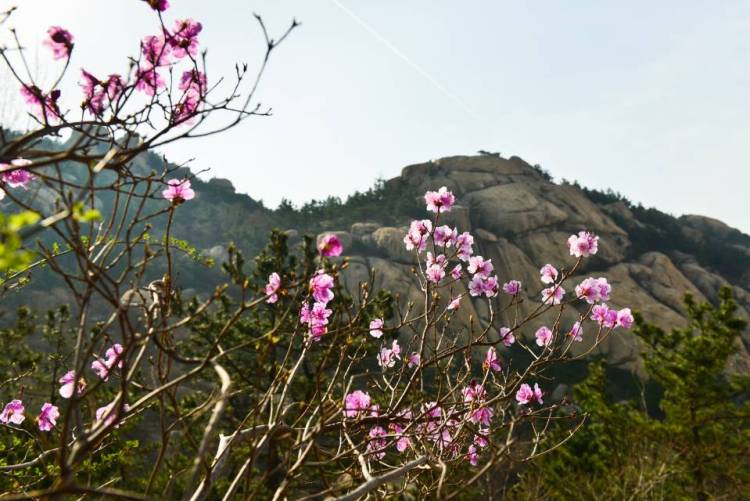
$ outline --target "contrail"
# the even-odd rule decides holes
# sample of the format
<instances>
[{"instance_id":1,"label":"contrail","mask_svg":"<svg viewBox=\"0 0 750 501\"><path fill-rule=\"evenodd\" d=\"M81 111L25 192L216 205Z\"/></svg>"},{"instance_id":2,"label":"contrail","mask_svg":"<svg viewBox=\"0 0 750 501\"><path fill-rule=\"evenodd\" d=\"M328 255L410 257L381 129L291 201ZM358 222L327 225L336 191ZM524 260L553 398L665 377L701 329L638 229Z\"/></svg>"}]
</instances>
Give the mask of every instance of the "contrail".
<instances>
[{"instance_id":1,"label":"contrail","mask_svg":"<svg viewBox=\"0 0 750 501\"><path fill-rule=\"evenodd\" d=\"M420 74L445 95L453 101L474 118L481 120L482 117L461 99L445 87L420 66L408 57L386 39L376 30L359 17L352 11L343 5L337 0L331 0L334 4L377 39L416 71Z\"/></svg>"}]
</instances>

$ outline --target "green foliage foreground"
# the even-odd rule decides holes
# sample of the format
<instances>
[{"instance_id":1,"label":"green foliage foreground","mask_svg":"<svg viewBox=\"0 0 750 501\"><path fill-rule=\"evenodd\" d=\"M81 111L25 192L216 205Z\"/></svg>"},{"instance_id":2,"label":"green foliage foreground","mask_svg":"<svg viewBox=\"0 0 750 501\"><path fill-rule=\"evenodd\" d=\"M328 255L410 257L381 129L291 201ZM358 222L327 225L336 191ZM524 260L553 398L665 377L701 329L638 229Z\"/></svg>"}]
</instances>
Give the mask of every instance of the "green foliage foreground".
<instances>
[{"instance_id":1,"label":"green foliage foreground","mask_svg":"<svg viewBox=\"0 0 750 501\"><path fill-rule=\"evenodd\" d=\"M727 287L720 292L718 306L697 303L688 295L685 300L690 325L667 332L637 316L635 332L647 348L644 354L645 367L651 380L659 386L662 394L657 408L649 408L646 399L610 402L606 368L602 360L590 365L587 379L574 390L574 405L568 406L567 413L586 412L586 422L566 443L526 470L510 492L511 499L745 499L750 491L750 378L736 373L733 365L739 357L740 334L747 323L736 316L737 307ZM549 437L554 440L567 437L571 428L561 426Z\"/></svg>"}]
</instances>

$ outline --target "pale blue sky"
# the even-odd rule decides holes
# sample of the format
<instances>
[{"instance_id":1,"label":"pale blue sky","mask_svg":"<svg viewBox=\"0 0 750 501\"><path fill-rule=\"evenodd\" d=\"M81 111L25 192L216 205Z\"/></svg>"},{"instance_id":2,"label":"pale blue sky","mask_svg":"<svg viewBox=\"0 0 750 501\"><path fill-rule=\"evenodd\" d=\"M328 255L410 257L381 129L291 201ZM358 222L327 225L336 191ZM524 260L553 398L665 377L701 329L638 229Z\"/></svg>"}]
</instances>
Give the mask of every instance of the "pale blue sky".
<instances>
[{"instance_id":1,"label":"pale blue sky","mask_svg":"<svg viewBox=\"0 0 750 501\"><path fill-rule=\"evenodd\" d=\"M229 72L236 60L257 64L262 54L261 37L250 13L263 14L272 33L282 31L293 16L303 24L275 55L259 92L263 102L274 107L274 117L255 119L223 135L183 144L165 151L173 161L195 158L194 167L211 167L213 175L230 178L240 190L273 206L284 196L298 202L368 188L377 176L393 177L403 166L446 155L473 154L480 148L518 156L547 168L556 178L575 179L590 187L616 189L634 200L677 214L700 212L750 232L750 154L750 3L744 0L700 1L615 1L283 0L173 0L167 19L194 17L205 24L201 41L207 48L212 75ZM73 63L101 73L125 70L125 56L137 50L138 40L156 29L147 6L136 0L0 0L0 6L21 4L13 23L29 44L41 39L48 24L60 24L74 32L78 45ZM62 89L78 97L74 74ZM357 16L378 35L359 24L345 9Z\"/></svg>"}]
</instances>

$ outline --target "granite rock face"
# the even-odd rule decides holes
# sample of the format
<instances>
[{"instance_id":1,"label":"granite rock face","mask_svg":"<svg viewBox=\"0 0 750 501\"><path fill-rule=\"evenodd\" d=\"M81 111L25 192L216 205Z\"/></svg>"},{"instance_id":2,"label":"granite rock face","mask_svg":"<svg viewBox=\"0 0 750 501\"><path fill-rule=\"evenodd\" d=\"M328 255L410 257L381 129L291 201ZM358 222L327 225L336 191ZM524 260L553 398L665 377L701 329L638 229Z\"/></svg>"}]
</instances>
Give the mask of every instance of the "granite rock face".
<instances>
[{"instance_id":1,"label":"granite rock face","mask_svg":"<svg viewBox=\"0 0 750 501\"><path fill-rule=\"evenodd\" d=\"M715 297L719 288L730 283L726 278L701 266L693 256L683 253L667 254L655 251L634 252L630 233L615 221L625 222L630 229L643 227L624 203L597 204L577 186L551 183L542 173L517 157L505 159L495 155L449 157L404 168L400 177L386 183L405 182L418 194L444 186L456 193L458 205L440 221L475 235L476 253L491 259L501 282L513 279L522 280L526 298L520 310L530 311L539 304L539 268L547 262L563 268L574 263L566 244L567 236L584 229L600 235L600 247L597 255L586 260L568 289L587 276L605 276L613 286L611 305L618 307L628 306L665 328L686 326L682 303L684 295L688 292L701 301ZM402 307L410 301L418 301L420 293L413 273L414 255L404 249L403 239L409 223L406 219L401 226L382 227L372 220L354 224L346 237L358 244L346 276L347 285L354 288L360 280L366 280L370 269L375 269L377 285L398 293ZM599 353L605 355L610 364L642 374L639 352L643 349L633 334L619 331L599 347ZM729 234L734 230L718 221L700 216L683 216L680 221L692 239L707 239L716 233ZM485 304L478 302L462 308L459 313L467 326L469 317L486 319L489 314ZM750 312L750 291L735 284L734 291L744 317ZM572 308L564 312L562 319L564 325L573 323L579 312ZM554 321L541 317L522 336L532 336L537 324ZM737 367L750 367L746 348ZM510 314L500 313L500 324L512 324ZM744 347L750 347L750 331L744 334ZM577 349L587 349L585 341Z\"/></svg>"}]
</instances>

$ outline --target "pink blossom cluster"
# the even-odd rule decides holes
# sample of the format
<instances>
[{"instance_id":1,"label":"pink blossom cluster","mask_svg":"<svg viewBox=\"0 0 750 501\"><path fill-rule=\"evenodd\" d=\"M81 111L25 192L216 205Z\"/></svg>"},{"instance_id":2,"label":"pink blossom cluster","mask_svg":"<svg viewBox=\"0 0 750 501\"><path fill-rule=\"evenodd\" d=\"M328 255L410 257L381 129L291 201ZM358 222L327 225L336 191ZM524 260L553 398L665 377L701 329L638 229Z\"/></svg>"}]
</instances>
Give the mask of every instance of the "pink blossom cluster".
<instances>
[{"instance_id":1,"label":"pink blossom cluster","mask_svg":"<svg viewBox=\"0 0 750 501\"><path fill-rule=\"evenodd\" d=\"M48 123L55 123L60 117L60 111L58 103L61 94L60 90L55 89L45 94L40 88L35 85L22 85L20 92L26 104L30 106L33 111L33 115L37 117L40 121Z\"/></svg>"},{"instance_id":2,"label":"pink blossom cluster","mask_svg":"<svg viewBox=\"0 0 750 501\"><path fill-rule=\"evenodd\" d=\"M529 384L523 383L516 392L516 401L521 405L528 405L534 403L543 404L543 393L537 382L532 389Z\"/></svg>"},{"instance_id":3,"label":"pink blossom cluster","mask_svg":"<svg viewBox=\"0 0 750 501\"><path fill-rule=\"evenodd\" d=\"M427 210L433 212L439 213L440 212L449 212L455 203L455 197L452 192L448 191L445 186L436 191L427 191L424 197L427 206Z\"/></svg>"},{"instance_id":4,"label":"pink blossom cluster","mask_svg":"<svg viewBox=\"0 0 750 501\"><path fill-rule=\"evenodd\" d=\"M119 344L115 344L105 351L105 357L95 359L91 366L93 371L104 381L108 380L113 368L123 368L123 347ZM62 398L69 399L75 395L80 397L84 392L87 385L85 378L81 376L76 381L76 374L74 370L68 370L59 380L60 386L59 393ZM25 409L23 402L18 398L6 404L0 416L0 423L20 425L25 419L24 413ZM44 403L36 420L40 431L51 431L55 426L60 415L59 408L51 403ZM111 412L112 404L107 405L96 410L96 420L100 421L106 416L105 426L108 426L114 422L117 417L117 410ZM123 409L127 412L129 408L126 403Z\"/></svg>"},{"instance_id":5,"label":"pink blossom cluster","mask_svg":"<svg viewBox=\"0 0 750 501\"><path fill-rule=\"evenodd\" d=\"M300 322L308 326L309 332L309 336L312 341L319 341L327 331L327 327L332 310L327 307L328 303L334 298L334 294L332 290L334 286L334 280L332 276L325 273L324 270L319 270L310 281L309 285L310 295L313 301L312 308L307 301L303 305L300 311Z\"/></svg>"},{"instance_id":6,"label":"pink blossom cluster","mask_svg":"<svg viewBox=\"0 0 750 501\"><path fill-rule=\"evenodd\" d=\"M401 348L399 345L397 340L393 340L391 347L383 347L378 355L378 363L383 370L394 367L397 360L400 360Z\"/></svg>"},{"instance_id":7,"label":"pink blossom cluster","mask_svg":"<svg viewBox=\"0 0 750 501\"><path fill-rule=\"evenodd\" d=\"M264 292L268 297L265 302L271 304L278 302L278 292L281 286L281 278L278 273L274 272L269 275L267 283L264 288Z\"/></svg>"},{"instance_id":8,"label":"pink blossom cluster","mask_svg":"<svg viewBox=\"0 0 750 501\"><path fill-rule=\"evenodd\" d=\"M467 404L470 408L469 422L486 427L489 427L494 414L493 410L486 404L487 393L482 384L472 380L469 385L463 389L464 404Z\"/></svg>"},{"instance_id":9,"label":"pink blossom cluster","mask_svg":"<svg viewBox=\"0 0 750 501\"><path fill-rule=\"evenodd\" d=\"M7 424L21 425L25 419L25 407L22 401L18 399L14 399L5 405L0 415L0 423ZM51 431L60 415L58 407L48 403L44 403L41 408L40 413L36 419L39 431Z\"/></svg>"},{"instance_id":10,"label":"pink blossom cluster","mask_svg":"<svg viewBox=\"0 0 750 501\"><path fill-rule=\"evenodd\" d=\"M441 285L449 274L452 280L460 280L463 276L463 266L466 265L466 270L471 276L468 286L470 296L484 296L489 298L496 296L500 288L497 276L492 274L494 268L490 259L474 255L474 238L469 232L459 233L457 229L444 225L433 228L433 221L425 219L412 221L403 240L407 250L420 254L426 250L431 238L435 249L443 249L444 253L435 255L431 252L426 253L424 275L429 283ZM455 196L444 186L437 191L428 191L425 195L427 210L438 213L450 210L455 203ZM521 282L513 281L508 287L509 293L517 293ZM448 309L457 309L459 305L459 298L453 298ZM454 257L460 262L451 265L451 261Z\"/></svg>"},{"instance_id":11,"label":"pink blossom cluster","mask_svg":"<svg viewBox=\"0 0 750 501\"><path fill-rule=\"evenodd\" d=\"M602 277L597 278L589 277L581 282L575 289L576 295L579 299L583 299L590 304L594 304L601 301L608 301L610 298L610 294L612 289L606 278Z\"/></svg>"},{"instance_id":12,"label":"pink blossom cluster","mask_svg":"<svg viewBox=\"0 0 750 501\"><path fill-rule=\"evenodd\" d=\"M545 264L540 270L540 279L543 283L551 286L542 290L541 294L543 303L555 305L560 304L565 293L565 290L561 284L556 283L560 274L554 266L550 264Z\"/></svg>"},{"instance_id":13,"label":"pink blossom cluster","mask_svg":"<svg viewBox=\"0 0 750 501\"><path fill-rule=\"evenodd\" d=\"M585 231L581 231L576 235L571 235L568 240L569 249L571 255L577 257L577 258L586 257L596 254L598 250L598 243L599 237L591 233Z\"/></svg>"},{"instance_id":14,"label":"pink blossom cluster","mask_svg":"<svg viewBox=\"0 0 750 501\"><path fill-rule=\"evenodd\" d=\"M117 99L121 96L125 88L125 83L122 77L118 74L112 74L108 76L106 80L101 80L85 70L81 69L82 77L79 83L84 95L82 107L94 115L98 116L102 114L108 105L116 103Z\"/></svg>"},{"instance_id":15,"label":"pink blossom cluster","mask_svg":"<svg viewBox=\"0 0 750 501\"><path fill-rule=\"evenodd\" d=\"M142 57L134 71L132 87L152 97L167 87L167 79L161 71L165 70L180 76L176 80L180 95L170 100L168 107L171 123L176 124L190 123L200 112L200 106L205 100L208 91L205 73L197 69L197 60L199 45L199 36L203 28L201 23L189 18L177 20L171 30L162 25L161 34L143 37L140 46ZM85 69L81 69L81 79L79 84L83 92L82 109L100 117L108 106L115 105L119 97L125 93L126 81L120 74L112 74L104 79L98 78ZM61 115L57 102L61 92L57 88L46 93L33 84L23 84L20 92L37 117L46 123L59 119ZM70 59L74 44L74 37L69 31L59 26L52 26L47 31L47 37L42 43L50 49L53 59ZM145 0L156 12L164 12L169 6L169 0ZM180 73L175 72L176 65L183 59L189 61L193 67Z\"/></svg>"},{"instance_id":16,"label":"pink blossom cluster","mask_svg":"<svg viewBox=\"0 0 750 501\"><path fill-rule=\"evenodd\" d=\"M344 402L344 415L348 418L354 418L361 417L373 411L373 403L369 394L360 390L356 390L346 395Z\"/></svg>"},{"instance_id":17,"label":"pink blossom cluster","mask_svg":"<svg viewBox=\"0 0 750 501\"><path fill-rule=\"evenodd\" d=\"M594 305L590 318L604 328L611 329L621 327L628 330L634 322L634 318L631 312L630 308L624 308L619 310L611 309L605 303Z\"/></svg>"},{"instance_id":18,"label":"pink blossom cluster","mask_svg":"<svg viewBox=\"0 0 750 501\"><path fill-rule=\"evenodd\" d=\"M91 367L94 372L104 381L108 381L110 373L114 367L121 368L123 367L122 353L124 352L123 346L116 342L114 345L106 350L104 358L98 358L92 362Z\"/></svg>"}]
</instances>

